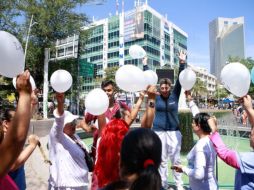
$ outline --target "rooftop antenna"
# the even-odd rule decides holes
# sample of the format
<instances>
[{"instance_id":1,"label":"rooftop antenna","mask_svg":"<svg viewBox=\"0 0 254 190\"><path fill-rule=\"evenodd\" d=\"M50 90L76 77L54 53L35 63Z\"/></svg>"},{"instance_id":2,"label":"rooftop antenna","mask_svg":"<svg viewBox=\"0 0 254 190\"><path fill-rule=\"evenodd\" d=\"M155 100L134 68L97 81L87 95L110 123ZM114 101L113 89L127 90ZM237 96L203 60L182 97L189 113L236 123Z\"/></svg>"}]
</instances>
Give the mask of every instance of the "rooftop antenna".
<instances>
[{"instance_id":1,"label":"rooftop antenna","mask_svg":"<svg viewBox=\"0 0 254 190\"><path fill-rule=\"evenodd\" d=\"M124 0L122 0L122 13L124 13Z\"/></svg>"},{"instance_id":2,"label":"rooftop antenna","mask_svg":"<svg viewBox=\"0 0 254 190\"><path fill-rule=\"evenodd\" d=\"M118 10L119 4L118 0L116 0L116 15L118 15Z\"/></svg>"}]
</instances>

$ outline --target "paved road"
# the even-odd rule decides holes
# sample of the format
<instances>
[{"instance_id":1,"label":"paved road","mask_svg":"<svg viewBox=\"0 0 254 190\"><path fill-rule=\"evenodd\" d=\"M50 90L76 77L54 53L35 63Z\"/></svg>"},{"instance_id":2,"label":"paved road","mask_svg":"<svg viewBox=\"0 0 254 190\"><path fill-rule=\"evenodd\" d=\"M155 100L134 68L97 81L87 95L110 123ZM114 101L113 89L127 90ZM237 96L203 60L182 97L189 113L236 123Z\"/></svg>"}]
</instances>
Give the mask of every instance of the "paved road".
<instances>
[{"instance_id":1,"label":"paved road","mask_svg":"<svg viewBox=\"0 0 254 190\"><path fill-rule=\"evenodd\" d=\"M27 161L25 165L26 176L27 190L47 190L48 184L47 179L48 181L49 171L49 165L45 163L38 147L37 147L33 153ZM39 136L42 147L45 152L45 153L48 158L48 153L46 145L47 145L48 139L48 135L53 122L53 119L49 120L45 120L31 121L31 123L29 133L33 133Z\"/></svg>"}]
</instances>

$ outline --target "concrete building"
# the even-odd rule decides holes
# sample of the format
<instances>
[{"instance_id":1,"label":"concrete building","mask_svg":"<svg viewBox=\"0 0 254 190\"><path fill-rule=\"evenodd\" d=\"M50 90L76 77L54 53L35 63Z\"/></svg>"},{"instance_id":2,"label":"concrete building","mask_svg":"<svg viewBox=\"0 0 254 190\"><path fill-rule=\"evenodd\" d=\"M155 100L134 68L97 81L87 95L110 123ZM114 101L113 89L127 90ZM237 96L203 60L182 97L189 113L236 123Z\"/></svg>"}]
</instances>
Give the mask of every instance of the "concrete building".
<instances>
[{"instance_id":1,"label":"concrete building","mask_svg":"<svg viewBox=\"0 0 254 190\"><path fill-rule=\"evenodd\" d=\"M181 29L173 23L167 20L166 16L160 14L146 3L138 1L135 5L134 9L124 12L122 9L122 12L113 16L97 21L86 27L83 27L83 30L89 31L89 38L86 44L82 48L85 52L81 55L80 64L80 74L84 80L82 87L82 93L86 94L88 92L96 86L96 82L95 78L99 79L103 77L106 68L128 64L133 64L142 68L142 59L132 59L129 54L129 47L134 44L142 46L147 53L148 59L148 64L151 69L155 70L165 65L172 67L173 65L178 63L177 53L179 49L187 51L187 41L188 35ZM89 72L81 72L89 70Z\"/></svg>"},{"instance_id":2,"label":"concrete building","mask_svg":"<svg viewBox=\"0 0 254 190\"><path fill-rule=\"evenodd\" d=\"M222 69L225 65L228 60L229 56L234 57L244 58L245 56L245 51L244 46L245 48L244 37L244 17L232 18L223 18L219 17L209 23L209 31L210 53L210 68L211 74L215 75L219 80L220 76L220 73Z\"/></svg>"},{"instance_id":3,"label":"concrete building","mask_svg":"<svg viewBox=\"0 0 254 190\"><path fill-rule=\"evenodd\" d=\"M198 78L206 84L206 87L208 91L208 96L213 96L216 90L216 86L217 78L213 75L209 73L208 72L205 68L195 66L191 65L187 65L196 73L197 78Z\"/></svg>"},{"instance_id":4,"label":"concrete building","mask_svg":"<svg viewBox=\"0 0 254 190\"><path fill-rule=\"evenodd\" d=\"M49 56L50 60L54 60L54 59L58 60L72 58L77 58L78 54L78 50L79 36L75 34L72 36L68 36L67 38L63 39L57 40L55 44L55 48L54 51L52 50L48 53L50 54Z\"/></svg>"}]
</instances>

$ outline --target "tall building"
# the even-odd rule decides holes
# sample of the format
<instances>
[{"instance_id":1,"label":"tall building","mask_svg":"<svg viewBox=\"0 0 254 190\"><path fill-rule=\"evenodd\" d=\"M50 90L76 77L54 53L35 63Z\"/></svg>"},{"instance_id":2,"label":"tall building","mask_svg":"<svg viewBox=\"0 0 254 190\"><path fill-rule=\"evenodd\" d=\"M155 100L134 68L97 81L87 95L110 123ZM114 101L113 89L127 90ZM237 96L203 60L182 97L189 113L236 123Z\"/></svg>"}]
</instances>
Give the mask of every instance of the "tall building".
<instances>
[{"instance_id":1,"label":"tall building","mask_svg":"<svg viewBox=\"0 0 254 190\"><path fill-rule=\"evenodd\" d=\"M187 50L187 39L188 35L181 29L173 23L167 20L167 18L156 11L145 3L138 1L132 10L120 13L98 21L94 22L90 25L81 29L89 31L89 38L86 44L82 48L85 52L81 55L80 66L80 74L84 80L82 87L82 92L86 93L96 86L96 80L93 78L102 78L106 68L128 64L133 64L142 68L142 59L134 59L130 57L129 52L130 45L137 44L142 46L147 53L148 59L148 64L151 69L155 70L165 65L171 67L175 64L178 64L177 54L178 50Z\"/></svg>"},{"instance_id":2,"label":"tall building","mask_svg":"<svg viewBox=\"0 0 254 190\"><path fill-rule=\"evenodd\" d=\"M210 53L210 68L211 74L215 75L218 78L220 78L220 73L222 69L225 65L228 60L229 56L234 57L244 58L245 57L245 53L244 46L245 48L244 39L244 17L232 18L223 18L219 17L209 23L209 31Z\"/></svg>"}]
</instances>

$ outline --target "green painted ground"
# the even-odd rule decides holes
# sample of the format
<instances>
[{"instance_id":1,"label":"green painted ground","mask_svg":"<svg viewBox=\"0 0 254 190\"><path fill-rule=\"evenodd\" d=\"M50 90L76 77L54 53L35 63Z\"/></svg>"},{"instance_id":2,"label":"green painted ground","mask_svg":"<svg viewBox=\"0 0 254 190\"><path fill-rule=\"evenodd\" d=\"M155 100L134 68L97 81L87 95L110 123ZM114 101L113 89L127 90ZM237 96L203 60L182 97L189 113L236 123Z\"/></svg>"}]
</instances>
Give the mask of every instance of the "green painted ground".
<instances>
[{"instance_id":1,"label":"green painted ground","mask_svg":"<svg viewBox=\"0 0 254 190\"><path fill-rule=\"evenodd\" d=\"M235 169L231 167L226 164L219 158L218 159L218 180L220 188L227 189L233 189L234 183ZM232 149L237 150L237 152L244 152L251 151L251 148L249 144L249 139L245 138L236 137L228 136L222 136L224 143ZM182 164L185 165L187 165L186 155L181 155ZM188 178L187 176L183 174L183 180L185 184L188 184ZM172 173L171 171L169 177L169 182L173 183ZM171 165L169 162L169 169ZM196 140L196 135L195 138Z\"/></svg>"}]
</instances>

